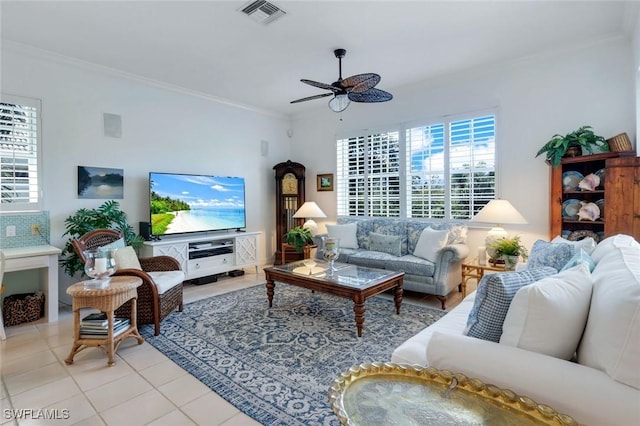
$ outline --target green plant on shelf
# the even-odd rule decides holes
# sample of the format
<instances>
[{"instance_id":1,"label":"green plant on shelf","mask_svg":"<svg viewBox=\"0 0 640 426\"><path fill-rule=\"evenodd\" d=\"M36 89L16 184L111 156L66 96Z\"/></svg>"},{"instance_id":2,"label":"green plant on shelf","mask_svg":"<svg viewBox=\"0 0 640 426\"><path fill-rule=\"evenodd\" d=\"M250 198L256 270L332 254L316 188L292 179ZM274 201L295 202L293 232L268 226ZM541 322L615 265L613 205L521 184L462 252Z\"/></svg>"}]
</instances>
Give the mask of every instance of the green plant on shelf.
<instances>
[{"instance_id":1,"label":"green plant on shelf","mask_svg":"<svg viewBox=\"0 0 640 426\"><path fill-rule=\"evenodd\" d=\"M537 151L536 158L546 152L546 158L553 167L557 167L570 148L577 148L577 155L579 155L583 148L591 154L593 154L595 148L599 152L609 152L609 147L604 137L595 134L590 126L583 126L578 129L565 135L556 134L544 145Z\"/></svg>"}]
</instances>

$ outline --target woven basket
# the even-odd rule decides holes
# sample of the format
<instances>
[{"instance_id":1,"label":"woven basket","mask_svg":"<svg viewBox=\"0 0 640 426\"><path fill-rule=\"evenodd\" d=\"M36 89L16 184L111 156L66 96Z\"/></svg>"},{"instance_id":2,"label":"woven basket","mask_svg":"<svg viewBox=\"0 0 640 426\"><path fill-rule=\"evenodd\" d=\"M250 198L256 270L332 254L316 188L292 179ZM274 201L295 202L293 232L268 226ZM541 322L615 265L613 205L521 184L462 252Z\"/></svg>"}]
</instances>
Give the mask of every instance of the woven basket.
<instances>
[{"instance_id":1,"label":"woven basket","mask_svg":"<svg viewBox=\"0 0 640 426\"><path fill-rule=\"evenodd\" d=\"M633 148L630 139L626 133L622 133L607 140L610 150L613 152L631 151Z\"/></svg>"}]
</instances>

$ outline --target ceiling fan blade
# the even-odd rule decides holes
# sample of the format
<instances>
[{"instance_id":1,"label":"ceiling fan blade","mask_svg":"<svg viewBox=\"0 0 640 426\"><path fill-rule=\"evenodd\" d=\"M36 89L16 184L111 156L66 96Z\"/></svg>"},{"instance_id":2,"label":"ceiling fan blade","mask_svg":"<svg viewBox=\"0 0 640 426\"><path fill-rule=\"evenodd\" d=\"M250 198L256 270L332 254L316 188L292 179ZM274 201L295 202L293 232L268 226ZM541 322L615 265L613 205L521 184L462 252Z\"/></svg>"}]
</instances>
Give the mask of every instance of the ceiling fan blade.
<instances>
[{"instance_id":1,"label":"ceiling fan blade","mask_svg":"<svg viewBox=\"0 0 640 426\"><path fill-rule=\"evenodd\" d=\"M376 86L379 82L381 78L378 74L372 73L365 73L352 76L342 80L341 84L342 88L350 92L356 93L360 93L368 90Z\"/></svg>"},{"instance_id":2,"label":"ceiling fan blade","mask_svg":"<svg viewBox=\"0 0 640 426\"><path fill-rule=\"evenodd\" d=\"M389 93L379 89L373 88L366 91L360 93L356 93L352 92L348 94L348 98L353 102L372 103L390 101L393 97L393 95Z\"/></svg>"},{"instance_id":3,"label":"ceiling fan blade","mask_svg":"<svg viewBox=\"0 0 640 426\"><path fill-rule=\"evenodd\" d=\"M292 101L289 103L295 103L304 102L306 101L318 99L329 96L333 96L335 94L331 93L323 93L325 94L321 94L303 98Z\"/></svg>"},{"instance_id":4,"label":"ceiling fan blade","mask_svg":"<svg viewBox=\"0 0 640 426\"><path fill-rule=\"evenodd\" d=\"M329 84L323 83L305 79L301 79L301 83L302 82L309 85L327 90L329 90L333 92L337 92L341 90L342 89L333 86Z\"/></svg>"}]
</instances>

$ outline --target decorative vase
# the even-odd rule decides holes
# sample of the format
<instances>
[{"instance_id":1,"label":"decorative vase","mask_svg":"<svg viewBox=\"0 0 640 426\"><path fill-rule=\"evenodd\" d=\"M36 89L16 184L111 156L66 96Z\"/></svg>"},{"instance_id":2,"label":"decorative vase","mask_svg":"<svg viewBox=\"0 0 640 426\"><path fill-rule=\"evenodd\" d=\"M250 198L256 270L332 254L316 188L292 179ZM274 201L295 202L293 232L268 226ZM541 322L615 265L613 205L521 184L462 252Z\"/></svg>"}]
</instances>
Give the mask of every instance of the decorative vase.
<instances>
[{"instance_id":1,"label":"decorative vase","mask_svg":"<svg viewBox=\"0 0 640 426\"><path fill-rule=\"evenodd\" d=\"M334 265L335 260L339 257L339 238L328 237L324 237L324 245L323 256L325 260L329 261L329 266L328 270L329 274L333 274L337 269Z\"/></svg>"},{"instance_id":2,"label":"decorative vase","mask_svg":"<svg viewBox=\"0 0 640 426\"><path fill-rule=\"evenodd\" d=\"M580 156L582 155L582 151L580 147L576 146L570 146L572 147L568 147L563 157L573 157Z\"/></svg>"},{"instance_id":3,"label":"decorative vase","mask_svg":"<svg viewBox=\"0 0 640 426\"><path fill-rule=\"evenodd\" d=\"M517 255L503 255L503 259L505 263L505 269L511 271L515 270L517 264L519 260L519 256Z\"/></svg>"},{"instance_id":4,"label":"decorative vase","mask_svg":"<svg viewBox=\"0 0 640 426\"><path fill-rule=\"evenodd\" d=\"M93 279L84 282L84 287L87 289L102 289L109 286L110 278L116 271L116 261L110 250L89 250L84 251L85 261L85 265L84 267L86 275Z\"/></svg>"}]
</instances>

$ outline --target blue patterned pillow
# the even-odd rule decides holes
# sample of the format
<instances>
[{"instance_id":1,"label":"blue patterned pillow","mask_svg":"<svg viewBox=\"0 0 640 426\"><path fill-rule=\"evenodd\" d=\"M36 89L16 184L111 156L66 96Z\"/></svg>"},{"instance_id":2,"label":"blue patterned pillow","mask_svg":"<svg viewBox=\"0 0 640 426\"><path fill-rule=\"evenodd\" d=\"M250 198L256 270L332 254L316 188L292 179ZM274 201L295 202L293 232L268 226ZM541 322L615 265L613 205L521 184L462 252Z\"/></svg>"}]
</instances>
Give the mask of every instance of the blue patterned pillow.
<instances>
[{"instance_id":1,"label":"blue patterned pillow","mask_svg":"<svg viewBox=\"0 0 640 426\"><path fill-rule=\"evenodd\" d=\"M101 251L108 251L112 249L120 249L125 247L126 246L124 238L121 238L113 242L99 247L98 250Z\"/></svg>"},{"instance_id":2,"label":"blue patterned pillow","mask_svg":"<svg viewBox=\"0 0 640 426\"><path fill-rule=\"evenodd\" d=\"M575 254L576 248L574 245L561 243L552 243L541 240L537 240L533 245L528 258L528 268L533 268L547 266L555 268L558 272L564 267Z\"/></svg>"},{"instance_id":3,"label":"blue patterned pillow","mask_svg":"<svg viewBox=\"0 0 640 426\"><path fill-rule=\"evenodd\" d=\"M590 272L593 272L595 265L594 261L584 249L580 248L576 254L569 260L561 270L562 271L566 270L583 263L587 264Z\"/></svg>"},{"instance_id":4,"label":"blue patterned pillow","mask_svg":"<svg viewBox=\"0 0 640 426\"><path fill-rule=\"evenodd\" d=\"M522 271L497 273L484 276L478 285L474 305L469 314L464 334L472 337L495 342L499 342L502 332L502 326L512 299L520 288L546 277L556 274L557 270L551 267L542 267L538 268L529 268Z\"/></svg>"},{"instance_id":5,"label":"blue patterned pillow","mask_svg":"<svg viewBox=\"0 0 640 426\"><path fill-rule=\"evenodd\" d=\"M369 234L370 250L375 251L387 253L398 257L402 255L401 246L402 242L402 238L399 236L394 236L381 234L373 232Z\"/></svg>"}]
</instances>

